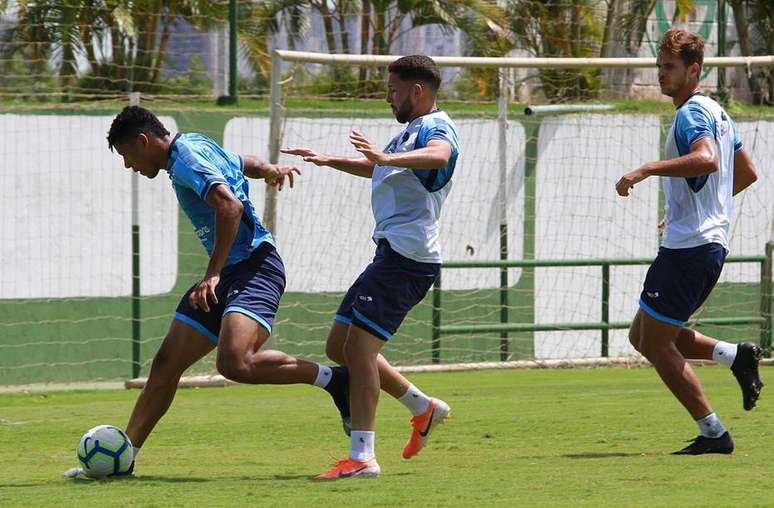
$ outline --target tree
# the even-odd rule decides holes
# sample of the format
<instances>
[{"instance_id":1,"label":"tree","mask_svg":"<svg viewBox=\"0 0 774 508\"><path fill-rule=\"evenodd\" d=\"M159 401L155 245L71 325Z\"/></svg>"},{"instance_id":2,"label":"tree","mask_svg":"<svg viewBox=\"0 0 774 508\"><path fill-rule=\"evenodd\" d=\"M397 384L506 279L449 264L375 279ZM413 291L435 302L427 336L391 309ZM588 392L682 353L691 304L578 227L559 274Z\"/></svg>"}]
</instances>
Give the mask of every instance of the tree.
<instances>
[{"instance_id":1,"label":"tree","mask_svg":"<svg viewBox=\"0 0 774 508\"><path fill-rule=\"evenodd\" d=\"M509 0L504 8L509 19L509 27L516 45L539 57L591 57L596 55L602 39L603 26L595 8L596 0ZM574 99L585 99L594 97L599 87L599 70L541 69L538 74L546 98L553 102Z\"/></svg>"},{"instance_id":2,"label":"tree","mask_svg":"<svg viewBox=\"0 0 774 508\"><path fill-rule=\"evenodd\" d=\"M729 0L733 13L741 52L743 56L752 56L758 54L774 54L774 5L768 0ZM767 72L757 69L748 73L748 83L754 104L774 104L774 73L770 68Z\"/></svg>"},{"instance_id":3,"label":"tree","mask_svg":"<svg viewBox=\"0 0 774 508\"><path fill-rule=\"evenodd\" d=\"M19 29L17 38L28 48L29 56L40 70L49 63L53 64L60 78L61 89L67 94L80 77L80 85L87 89L157 91L169 41L171 24L178 18L186 19L199 29L205 29L225 19L221 3L207 0L18 0ZM87 71L78 71L78 56L88 62Z\"/></svg>"}]
</instances>

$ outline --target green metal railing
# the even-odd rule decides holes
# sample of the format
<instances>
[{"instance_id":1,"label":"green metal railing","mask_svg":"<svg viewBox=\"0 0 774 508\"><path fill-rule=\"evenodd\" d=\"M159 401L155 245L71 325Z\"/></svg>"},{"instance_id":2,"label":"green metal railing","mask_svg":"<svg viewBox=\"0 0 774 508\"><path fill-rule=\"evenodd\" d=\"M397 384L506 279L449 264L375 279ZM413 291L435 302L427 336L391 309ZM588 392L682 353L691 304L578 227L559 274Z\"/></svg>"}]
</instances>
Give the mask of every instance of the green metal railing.
<instances>
[{"instance_id":1,"label":"green metal railing","mask_svg":"<svg viewBox=\"0 0 774 508\"><path fill-rule=\"evenodd\" d=\"M602 335L601 346L601 357L607 357L609 348L609 329L629 329L630 321L609 321L610 282L610 266L647 265L653 262L653 258L618 259L604 259L552 260L534 260L456 261L444 262L441 271L452 269L483 268L496 268L501 270L501 274L511 268L566 267L601 266L602 275L601 322L574 322L545 324L527 323L509 323L507 308L501 308L499 323L472 325L442 325L442 278L440 273L433 288L432 303L432 363L440 363L441 343L441 335L489 333L499 333L501 338L499 348L501 360L506 360L508 352L507 333L514 332L563 331L568 330L600 330ZM772 311L772 255L774 243L769 242L766 246L765 255L755 256L736 256L727 258L725 263L760 263L760 311L758 315L718 318L706 318L689 321L689 325L729 325L760 324L760 345L767 353L771 350ZM501 276L500 290L501 295L508 290L507 277ZM507 307L507 298L500 298L501 307Z\"/></svg>"}]
</instances>

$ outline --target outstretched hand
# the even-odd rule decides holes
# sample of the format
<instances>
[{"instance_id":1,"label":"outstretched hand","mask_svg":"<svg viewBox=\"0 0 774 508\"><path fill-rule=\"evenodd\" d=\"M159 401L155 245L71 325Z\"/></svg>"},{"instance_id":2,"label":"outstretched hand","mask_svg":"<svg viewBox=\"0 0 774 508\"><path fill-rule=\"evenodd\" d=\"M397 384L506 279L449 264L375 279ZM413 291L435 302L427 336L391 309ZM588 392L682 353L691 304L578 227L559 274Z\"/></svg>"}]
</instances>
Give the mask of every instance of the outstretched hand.
<instances>
[{"instance_id":1,"label":"outstretched hand","mask_svg":"<svg viewBox=\"0 0 774 508\"><path fill-rule=\"evenodd\" d=\"M369 160L376 164L383 165L389 162L389 154L384 153L377 145L358 131L352 130L350 134L350 141L356 150L365 156Z\"/></svg>"},{"instance_id":2,"label":"outstretched hand","mask_svg":"<svg viewBox=\"0 0 774 508\"><path fill-rule=\"evenodd\" d=\"M306 162L309 162L319 166L325 165L328 161L328 157L308 148L291 148L289 147L280 149L280 152L285 154L299 156Z\"/></svg>"}]
</instances>

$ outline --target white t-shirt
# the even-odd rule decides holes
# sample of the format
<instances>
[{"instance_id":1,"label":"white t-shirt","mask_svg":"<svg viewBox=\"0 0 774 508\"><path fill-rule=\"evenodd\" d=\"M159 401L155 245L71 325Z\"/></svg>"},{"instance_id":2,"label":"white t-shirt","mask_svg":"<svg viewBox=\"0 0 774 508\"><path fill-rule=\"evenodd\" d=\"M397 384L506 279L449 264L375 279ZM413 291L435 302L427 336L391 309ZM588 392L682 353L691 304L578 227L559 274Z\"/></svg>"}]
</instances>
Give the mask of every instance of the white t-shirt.
<instances>
[{"instance_id":1,"label":"white t-shirt","mask_svg":"<svg viewBox=\"0 0 774 508\"><path fill-rule=\"evenodd\" d=\"M690 97L677 111L666 141L665 156L670 159L689 154L692 143L709 136L714 142L718 153L718 170L710 174L690 178L680 177L662 177L665 199L665 218L666 226L661 246L672 249L689 248L715 242L728 249L728 234L732 211L734 153L742 148L735 124L719 104L712 99L697 93Z\"/></svg>"},{"instance_id":2,"label":"white t-shirt","mask_svg":"<svg viewBox=\"0 0 774 508\"><path fill-rule=\"evenodd\" d=\"M411 121L404 130L392 139L385 149L386 153L406 152L426 147L429 141L435 139L447 142L451 147L452 153L446 166L438 169L415 170L401 167L375 165L372 176L372 208L376 224L372 239L377 242L384 237L396 252L415 261L427 263L442 263L439 241L439 221L442 205L452 186L451 180L459 153L458 135L454 124L445 112L436 110Z\"/></svg>"}]
</instances>

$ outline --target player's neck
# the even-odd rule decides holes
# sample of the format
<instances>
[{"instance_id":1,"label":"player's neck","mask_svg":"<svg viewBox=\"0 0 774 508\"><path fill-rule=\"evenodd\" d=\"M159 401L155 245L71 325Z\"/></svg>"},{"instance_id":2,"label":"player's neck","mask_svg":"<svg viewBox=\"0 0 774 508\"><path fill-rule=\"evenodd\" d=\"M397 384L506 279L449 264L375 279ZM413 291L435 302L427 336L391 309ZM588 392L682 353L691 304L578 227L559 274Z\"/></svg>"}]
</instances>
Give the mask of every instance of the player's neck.
<instances>
[{"instance_id":1,"label":"player's neck","mask_svg":"<svg viewBox=\"0 0 774 508\"><path fill-rule=\"evenodd\" d=\"M692 84L694 85L685 88L680 92L672 97L673 99L673 103L677 109L678 108L681 107L689 98L696 94L700 92L699 84Z\"/></svg>"},{"instance_id":2,"label":"player's neck","mask_svg":"<svg viewBox=\"0 0 774 508\"><path fill-rule=\"evenodd\" d=\"M162 138L158 138L157 153L157 162L162 169L166 169L169 159L170 155L170 151L174 138L170 135L166 135Z\"/></svg>"},{"instance_id":3,"label":"player's neck","mask_svg":"<svg viewBox=\"0 0 774 508\"><path fill-rule=\"evenodd\" d=\"M428 105L424 105L416 110L409 121L409 123L417 118L431 113L437 110L437 104L435 101Z\"/></svg>"}]
</instances>

